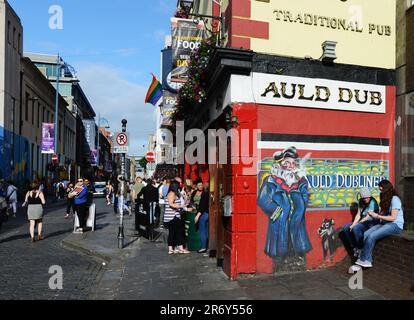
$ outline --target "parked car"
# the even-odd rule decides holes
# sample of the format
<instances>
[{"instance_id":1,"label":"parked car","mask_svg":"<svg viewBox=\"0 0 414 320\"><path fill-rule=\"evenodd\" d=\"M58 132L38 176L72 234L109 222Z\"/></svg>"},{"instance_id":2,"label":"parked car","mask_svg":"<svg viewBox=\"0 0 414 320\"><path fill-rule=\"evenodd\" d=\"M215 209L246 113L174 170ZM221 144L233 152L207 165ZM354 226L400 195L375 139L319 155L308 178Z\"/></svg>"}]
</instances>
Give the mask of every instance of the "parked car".
<instances>
[{"instance_id":1,"label":"parked car","mask_svg":"<svg viewBox=\"0 0 414 320\"><path fill-rule=\"evenodd\" d=\"M106 183L104 182L94 182L93 187L94 185L94 194L93 192L94 197L105 197L106 185Z\"/></svg>"}]
</instances>

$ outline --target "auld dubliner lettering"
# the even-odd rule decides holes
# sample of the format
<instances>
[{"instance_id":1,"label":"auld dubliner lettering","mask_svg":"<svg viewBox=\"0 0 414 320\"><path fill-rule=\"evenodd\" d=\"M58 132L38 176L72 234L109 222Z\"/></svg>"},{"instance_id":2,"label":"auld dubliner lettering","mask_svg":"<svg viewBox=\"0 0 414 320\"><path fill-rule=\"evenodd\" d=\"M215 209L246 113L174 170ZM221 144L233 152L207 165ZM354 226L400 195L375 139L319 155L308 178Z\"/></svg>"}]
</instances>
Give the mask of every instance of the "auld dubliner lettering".
<instances>
[{"instance_id":1,"label":"auld dubliner lettering","mask_svg":"<svg viewBox=\"0 0 414 320\"><path fill-rule=\"evenodd\" d=\"M275 9L273 12L275 20L284 22L293 23L298 23L310 26L323 27L336 30L343 31L347 31L351 32L362 33L367 29L369 34L373 35L384 36L391 36L392 32L391 26L372 23L368 23L368 27L365 29L363 25L358 21L345 18L332 17L322 16L314 14L306 13L293 13L287 10L281 10Z\"/></svg>"},{"instance_id":2,"label":"auld dubliner lettering","mask_svg":"<svg viewBox=\"0 0 414 320\"><path fill-rule=\"evenodd\" d=\"M273 94L273 98L283 98L292 100L293 99L313 101L324 102L332 102L330 98L336 99L336 102L348 104L354 102L363 105L369 104L375 106L380 106L383 102L383 98L381 92L368 90L364 90L341 87L338 88L336 97L331 95L331 90L326 86L312 86L308 92L312 91L312 95L308 94L308 96L305 95L305 90L307 86L303 84L297 84L293 83L289 84L285 82L275 83L277 82L271 82L261 95L262 97L266 97L271 93Z\"/></svg>"}]
</instances>

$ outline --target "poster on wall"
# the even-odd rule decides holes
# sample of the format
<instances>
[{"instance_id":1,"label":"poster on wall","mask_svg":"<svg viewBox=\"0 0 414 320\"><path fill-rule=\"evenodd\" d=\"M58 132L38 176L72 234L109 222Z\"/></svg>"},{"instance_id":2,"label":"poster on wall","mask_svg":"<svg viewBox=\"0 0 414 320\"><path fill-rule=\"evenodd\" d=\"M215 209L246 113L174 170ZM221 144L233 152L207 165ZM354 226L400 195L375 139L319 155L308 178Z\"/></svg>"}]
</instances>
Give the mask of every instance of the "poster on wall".
<instances>
[{"instance_id":1,"label":"poster on wall","mask_svg":"<svg viewBox=\"0 0 414 320\"><path fill-rule=\"evenodd\" d=\"M97 135L96 125L94 120L83 120L84 132L85 137L83 149L84 157L91 160L92 156L92 151L97 149L95 141L96 141L96 133Z\"/></svg>"},{"instance_id":2,"label":"poster on wall","mask_svg":"<svg viewBox=\"0 0 414 320\"><path fill-rule=\"evenodd\" d=\"M55 144L55 125L52 123L42 123L42 132L41 153L44 154L54 154Z\"/></svg>"},{"instance_id":3,"label":"poster on wall","mask_svg":"<svg viewBox=\"0 0 414 320\"><path fill-rule=\"evenodd\" d=\"M91 151L91 155L90 160L91 166L98 166L98 150L96 149L92 150Z\"/></svg>"},{"instance_id":4,"label":"poster on wall","mask_svg":"<svg viewBox=\"0 0 414 320\"><path fill-rule=\"evenodd\" d=\"M172 126L173 122L171 118L176 108L177 94L164 90L163 95L163 103L161 109L161 122L162 126Z\"/></svg>"},{"instance_id":5,"label":"poster on wall","mask_svg":"<svg viewBox=\"0 0 414 320\"><path fill-rule=\"evenodd\" d=\"M184 83L188 80L188 62L191 52L199 47L204 37L205 31L205 27L203 21L195 22L189 19L185 19L171 18L172 28L172 63L173 65L171 75L171 82Z\"/></svg>"}]
</instances>

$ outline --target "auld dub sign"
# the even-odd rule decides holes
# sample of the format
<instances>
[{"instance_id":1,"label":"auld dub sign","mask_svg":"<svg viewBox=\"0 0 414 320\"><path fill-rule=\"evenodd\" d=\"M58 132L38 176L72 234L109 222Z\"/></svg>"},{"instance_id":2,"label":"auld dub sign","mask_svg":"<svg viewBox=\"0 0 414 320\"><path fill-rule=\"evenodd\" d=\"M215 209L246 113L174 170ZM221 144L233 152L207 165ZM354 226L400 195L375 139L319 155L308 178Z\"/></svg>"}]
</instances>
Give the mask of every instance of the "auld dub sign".
<instances>
[{"instance_id":1,"label":"auld dub sign","mask_svg":"<svg viewBox=\"0 0 414 320\"><path fill-rule=\"evenodd\" d=\"M305 78L265 74L253 74L253 80L257 89L255 93L257 102L264 104L329 109L351 111L358 111L376 113L386 113L386 87L377 85L338 81L321 79Z\"/></svg>"}]
</instances>

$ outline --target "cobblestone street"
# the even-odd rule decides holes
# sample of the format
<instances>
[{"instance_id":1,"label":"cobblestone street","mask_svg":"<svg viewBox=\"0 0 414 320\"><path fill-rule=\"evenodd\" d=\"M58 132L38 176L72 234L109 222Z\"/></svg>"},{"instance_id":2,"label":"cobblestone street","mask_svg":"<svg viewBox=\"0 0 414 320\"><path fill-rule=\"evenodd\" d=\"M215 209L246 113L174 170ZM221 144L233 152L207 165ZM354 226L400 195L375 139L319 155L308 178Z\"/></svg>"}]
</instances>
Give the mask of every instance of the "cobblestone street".
<instances>
[{"instance_id":1,"label":"cobblestone street","mask_svg":"<svg viewBox=\"0 0 414 320\"><path fill-rule=\"evenodd\" d=\"M299 300L312 299L335 300L376 300L384 298L367 288L360 290L349 290L347 275L339 275L327 270L280 275L265 275L261 276L245 275L240 276L237 281L230 281L221 268L217 267L216 260L202 254L177 255L169 256L165 245L166 231L154 242L134 236L134 216L125 216L125 248L119 251L117 244L118 216L114 215L112 206L106 206L103 200L97 199L97 231L81 234L73 234L72 219L63 220L64 206L47 208L45 218L45 241L31 243L23 210L20 211L17 219L12 219L4 226L0 239L0 258L2 262L0 268L0 299L23 300L55 299L62 300L252 300ZM49 290L49 268L54 265L62 266L63 272L63 290Z\"/></svg>"},{"instance_id":2,"label":"cobblestone street","mask_svg":"<svg viewBox=\"0 0 414 320\"><path fill-rule=\"evenodd\" d=\"M87 299L95 284L102 274L102 265L98 261L74 251L61 247L61 240L73 230L72 219L64 220L64 207L46 209L44 232L45 238L42 242L31 243L29 234L28 225L25 220L25 210L19 209L18 219L10 219L8 223L4 224L0 237L0 299L24 300L53 299L74 299L78 300ZM49 290L49 279L54 274L49 274L49 268L54 265L61 266L63 270L63 290Z\"/></svg>"}]
</instances>

